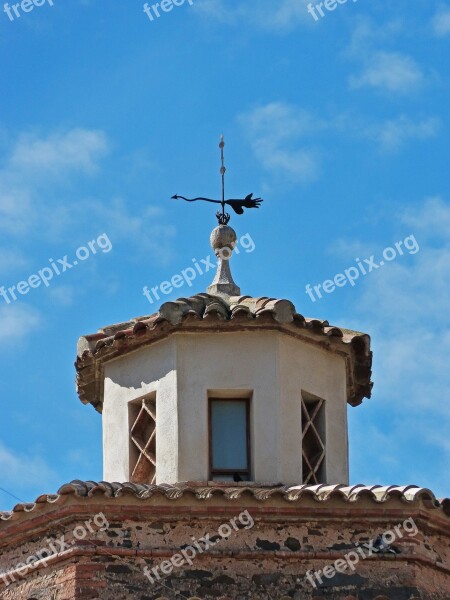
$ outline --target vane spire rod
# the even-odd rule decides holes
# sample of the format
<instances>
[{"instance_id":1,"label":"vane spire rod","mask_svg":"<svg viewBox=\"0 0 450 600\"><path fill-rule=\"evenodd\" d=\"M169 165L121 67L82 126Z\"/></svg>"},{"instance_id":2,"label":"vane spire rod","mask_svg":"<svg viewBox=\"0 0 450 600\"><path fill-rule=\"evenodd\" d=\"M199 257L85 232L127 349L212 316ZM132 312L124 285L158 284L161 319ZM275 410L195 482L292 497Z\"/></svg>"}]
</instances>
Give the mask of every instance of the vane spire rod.
<instances>
[{"instance_id":1,"label":"vane spire rod","mask_svg":"<svg viewBox=\"0 0 450 600\"><path fill-rule=\"evenodd\" d=\"M220 140L219 146L221 151L221 167L220 171L222 179L222 215L225 216L225 178L226 168L224 162L224 145L225 147L224 137L222 133Z\"/></svg>"}]
</instances>

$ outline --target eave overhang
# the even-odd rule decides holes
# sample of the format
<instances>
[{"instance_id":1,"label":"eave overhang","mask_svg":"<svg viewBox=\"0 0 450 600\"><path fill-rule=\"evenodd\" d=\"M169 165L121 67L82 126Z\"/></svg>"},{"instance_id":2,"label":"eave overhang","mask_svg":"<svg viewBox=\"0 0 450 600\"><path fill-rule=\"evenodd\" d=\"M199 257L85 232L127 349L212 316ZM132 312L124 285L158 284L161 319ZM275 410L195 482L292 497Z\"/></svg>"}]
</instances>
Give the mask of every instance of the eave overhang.
<instances>
[{"instance_id":1,"label":"eave overhang","mask_svg":"<svg viewBox=\"0 0 450 600\"><path fill-rule=\"evenodd\" d=\"M91 403L98 412L102 412L104 371L104 366L107 362L155 343L173 334L220 333L232 333L242 331L277 331L321 348L343 356L346 366L348 403L352 406L357 406L366 398L370 398L373 384L371 380L372 353L370 349L370 338L367 334L331 326L327 321L307 318L297 312L290 301L265 297L255 298L244 296L226 298L205 294L199 294L189 298L183 298L163 304L157 313L103 328L96 333L79 338L77 359L75 364L77 373L77 391L82 403Z\"/></svg>"}]
</instances>

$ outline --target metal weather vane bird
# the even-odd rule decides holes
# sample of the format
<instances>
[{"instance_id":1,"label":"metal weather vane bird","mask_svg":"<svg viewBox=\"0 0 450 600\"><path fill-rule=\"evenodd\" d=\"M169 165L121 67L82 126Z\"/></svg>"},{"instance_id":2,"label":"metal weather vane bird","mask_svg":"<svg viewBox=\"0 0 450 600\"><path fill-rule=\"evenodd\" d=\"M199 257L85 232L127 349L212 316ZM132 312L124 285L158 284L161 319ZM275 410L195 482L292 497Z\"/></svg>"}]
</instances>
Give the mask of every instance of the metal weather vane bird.
<instances>
[{"instance_id":1,"label":"metal weather vane bird","mask_svg":"<svg viewBox=\"0 0 450 600\"><path fill-rule=\"evenodd\" d=\"M218 211L216 214L219 224L223 225L227 225L230 219L230 215L225 212L225 206L227 205L231 207L235 213L240 215L244 213L244 208L258 208L263 200L260 198L253 198L253 193L248 194L244 199L225 199L225 178L226 168L224 164L224 148L225 144L223 135L221 138L219 146L221 150L221 167L220 171L222 179L222 200L219 200L202 197L198 197L190 199L180 195L176 195L172 196L172 199L181 199L190 202L203 201L222 205L222 211Z\"/></svg>"}]
</instances>

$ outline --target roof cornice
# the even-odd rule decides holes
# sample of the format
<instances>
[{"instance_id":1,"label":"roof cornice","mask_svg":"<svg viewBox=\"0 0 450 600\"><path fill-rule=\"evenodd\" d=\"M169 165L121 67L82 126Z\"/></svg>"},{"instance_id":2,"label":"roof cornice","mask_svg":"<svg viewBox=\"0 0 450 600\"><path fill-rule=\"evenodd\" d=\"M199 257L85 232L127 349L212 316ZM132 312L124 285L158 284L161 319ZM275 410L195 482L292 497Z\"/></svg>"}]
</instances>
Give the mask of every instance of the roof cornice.
<instances>
[{"instance_id":1,"label":"roof cornice","mask_svg":"<svg viewBox=\"0 0 450 600\"><path fill-rule=\"evenodd\" d=\"M295 307L290 301L265 297L255 298L244 296L226 298L203 294L164 303L157 313L106 327L93 334L79 338L77 359L75 364L77 373L77 391L82 402L91 404L102 413L104 364L111 360L150 345L176 333L233 333L241 331L262 331L275 330L344 356L346 362L348 403L353 406L359 405L364 397L370 398L372 386L371 377L372 355L370 348L370 338L367 334L331 326L328 321L307 318L296 312Z\"/></svg>"}]
</instances>

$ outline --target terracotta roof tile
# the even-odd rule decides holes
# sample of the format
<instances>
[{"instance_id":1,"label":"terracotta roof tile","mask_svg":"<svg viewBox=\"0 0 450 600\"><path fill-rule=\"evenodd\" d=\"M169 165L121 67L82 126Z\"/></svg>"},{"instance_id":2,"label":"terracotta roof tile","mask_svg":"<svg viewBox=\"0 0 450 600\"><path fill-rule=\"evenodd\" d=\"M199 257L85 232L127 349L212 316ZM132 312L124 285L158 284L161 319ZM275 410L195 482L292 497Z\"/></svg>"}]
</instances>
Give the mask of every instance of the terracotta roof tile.
<instances>
[{"instance_id":1,"label":"terracotta roof tile","mask_svg":"<svg viewBox=\"0 0 450 600\"><path fill-rule=\"evenodd\" d=\"M411 485L406 486L358 485L349 486L343 485L329 485L323 484L311 486L307 485L286 486L240 483L231 487L225 484L190 482L175 485L161 484L162 485L85 481L75 480L62 486L56 494L39 496L34 503L18 504L9 512L0 512L0 528L2 521L9 521L18 517L21 513L38 511L39 507L47 503L57 503L67 496L89 499L100 495L114 499L128 494L145 501L155 495L161 495L171 501L177 501L188 493L200 501L205 501L217 495L228 501L235 500L248 493L261 503L276 495L289 503L301 503L303 499L309 497L320 503L326 503L332 499L336 499L346 504L356 502L363 497L367 497L376 505L387 504L392 499L397 498L412 505L422 500L430 510L441 510L443 515L450 518L450 499L438 500L429 489Z\"/></svg>"},{"instance_id":2,"label":"terracotta roof tile","mask_svg":"<svg viewBox=\"0 0 450 600\"><path fill-rule=\"evenodd\" d=\"M183 298L162 304L158 313L133 319L123 323L107 326L95 333L81 337L78 344L78 354L76 364L78 393L83 403L90 403L101 412L102 408L103 364L116 357L159 340L177 331L227 331L268 329L281 331L347 356L348 402L354 406L359 405L364 397L370 398L372 388L371 375L372 354L370 350L370 337L363 333L331 326L328 321L308 318L296 312L294 305L288 300L265 297L236 296L228 299L203 293L189 298Z\"/></svg>"}]
</instances>

